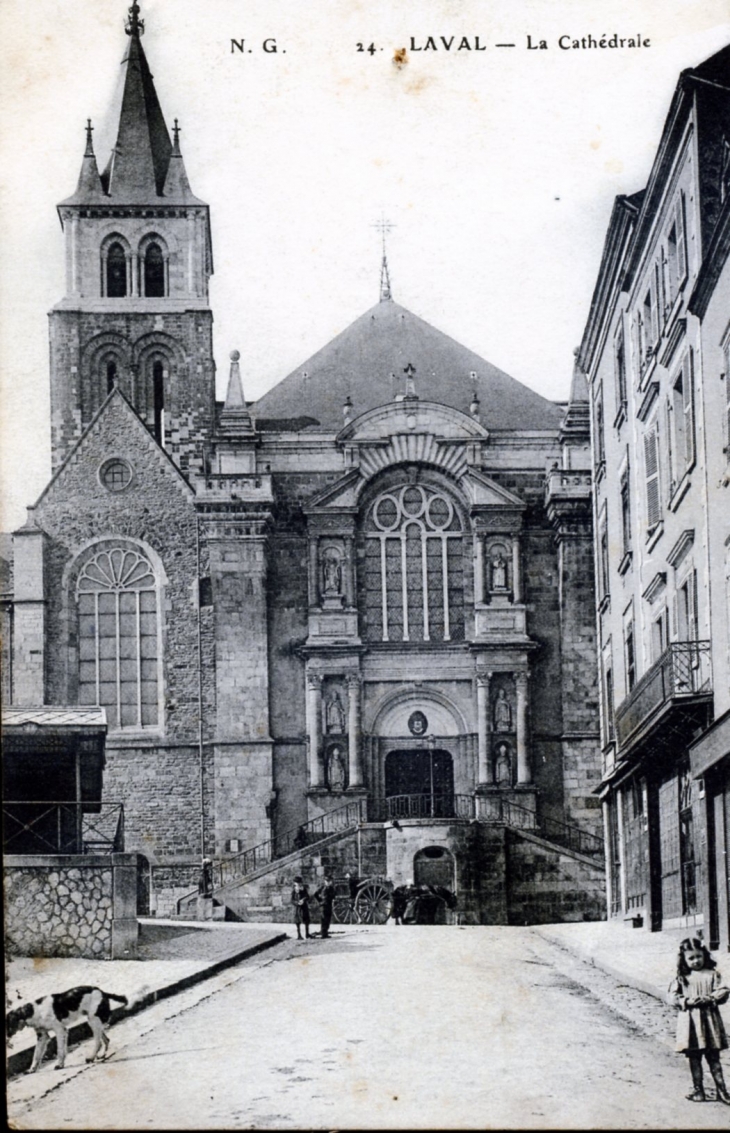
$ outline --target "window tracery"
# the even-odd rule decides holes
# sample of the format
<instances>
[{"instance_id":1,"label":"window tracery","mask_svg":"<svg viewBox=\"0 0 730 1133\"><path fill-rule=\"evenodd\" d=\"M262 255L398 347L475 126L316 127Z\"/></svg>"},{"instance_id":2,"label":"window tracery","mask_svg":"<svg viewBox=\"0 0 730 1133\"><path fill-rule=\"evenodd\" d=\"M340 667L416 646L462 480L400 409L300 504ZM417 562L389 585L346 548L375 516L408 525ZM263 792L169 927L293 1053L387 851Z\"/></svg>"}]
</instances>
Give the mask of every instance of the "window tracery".
<instances>
[{"instance_id":1,"label":"window tracery","mask_svg":"<svg viewBox=\"0 0 730 1133\"><path fill-rule=\"evenodd\" d=\"M412 642L464 640L462 539L463 522L454 502L446 492L430 484L409 483L382 491L368 511L364 527L365 557L364 580L365 635L370 641Z\"/></svg>"},{"instance_id":2,"label":"window tracery","mask_svg":"<svg viewBox=\"0 0 730 1133\"><path fill-rule=\"evenodd\" d=\"M105 707L110 728L140 728L157 726L159 719L159 610L157 578L151 562L136 548L116 546L99 550L84 564L76 583L79 641L79 703Z\"/></svg>"}]
</instances>

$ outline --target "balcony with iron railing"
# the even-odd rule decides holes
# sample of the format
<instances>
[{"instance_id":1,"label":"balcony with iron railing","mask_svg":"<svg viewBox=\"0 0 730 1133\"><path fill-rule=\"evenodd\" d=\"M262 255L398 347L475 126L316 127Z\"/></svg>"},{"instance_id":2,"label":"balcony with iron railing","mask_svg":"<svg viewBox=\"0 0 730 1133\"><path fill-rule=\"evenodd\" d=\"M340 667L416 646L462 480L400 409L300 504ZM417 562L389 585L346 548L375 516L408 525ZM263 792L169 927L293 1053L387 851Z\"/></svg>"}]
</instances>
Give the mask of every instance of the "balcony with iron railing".
<instances>
[{"instance_id":1,"label":"balcony with iron railing","mask_svg":"<svg viewBox=\"0 0 730 1133\"><path fill-rule=\"evenodd\" d=\"M624 754L638 743L673 707L708 700L712 694L710 641L688 641L672 643L637 683L615 712L615 732L620 754Z\"/></svg>"}]
</instances>

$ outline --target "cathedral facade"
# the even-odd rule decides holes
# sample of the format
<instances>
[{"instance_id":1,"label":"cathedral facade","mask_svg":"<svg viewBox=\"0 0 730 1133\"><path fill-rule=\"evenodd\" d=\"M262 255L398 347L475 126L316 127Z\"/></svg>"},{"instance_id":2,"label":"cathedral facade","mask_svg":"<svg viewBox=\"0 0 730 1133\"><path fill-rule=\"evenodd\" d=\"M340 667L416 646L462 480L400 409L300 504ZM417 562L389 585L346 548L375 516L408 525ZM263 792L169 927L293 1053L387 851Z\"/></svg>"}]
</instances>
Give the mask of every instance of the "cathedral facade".
<instances>
[{"instance_id":1,"label":"cathedral facade","mask_svg":"<svg viewBox=\"0 0 730 1133\"><path fill-rule=\"evenodd\" d=\"M213 859L215 887L237 916L277 915L278 904L253 884L274 860L291 862L296 872L322 871L317 838L330 838L330 866L388 878L394 883L437 880L456 892L466 921L519 922L602 915L601 811L593 791L601 772L596 681L588 395L577 370L568 404L551 403L400 306L392 297L384 259L379 302L255 403L245 401L238 351L231 352L226 400L216 403L209 282L213 264L208 206L192 193L176 129L169 135L142 45L143 24L134 3L127 27L124 92L113 156L100 172L89 133L76 192L58 206L67 256L65 294L50 314L53 478L13 539L12 656L5 671L11 705L103 708L107 724L102 798L123 804L125 845L149 863L153 908L169 913L196 883L202 855ZM45 762L45 798L70 789L67 772ZM15 788L39 798L29 756Z\"/></svg>"}]
</instances>

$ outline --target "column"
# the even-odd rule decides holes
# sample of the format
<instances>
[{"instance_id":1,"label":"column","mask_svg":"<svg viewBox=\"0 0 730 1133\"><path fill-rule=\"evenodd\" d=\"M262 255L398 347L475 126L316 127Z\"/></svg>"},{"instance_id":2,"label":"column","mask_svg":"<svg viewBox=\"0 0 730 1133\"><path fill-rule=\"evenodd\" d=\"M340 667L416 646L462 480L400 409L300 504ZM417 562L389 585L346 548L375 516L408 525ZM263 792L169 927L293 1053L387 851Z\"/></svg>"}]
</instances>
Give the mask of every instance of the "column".
<instances>
[{"instance_id":1,"label":"column","mask_svg":"<svg viewBox=\"0 0 730 1133\"><path fill-rule=\"evenodd\" d=\"M358 788L363 786L361 751L360 717L361 711L361 683L359 675L350 673L347 677L348 699L348 739L349 759L348 788Z\"/></svg>"},{"instance_id":2,"label":"column","mask_svg":"<svg viewBox=\"0 0 730 1133\"><path fill-rule=\"evenodd\" d=\"M313 672L307 676L307 724L309 752L310 788L319 788L323 787L322 764L320 753L322 724L322 676Z\"/></svg>"},{"instance_id":3,"label":"column","mask_svg":"<svg viewBox=\"0 0 730 1133\"><path fill-rule=\"evenodd\" d=\"M489 739L489 693L491 673L477 675L477 724L478 746L478 764L477 781L479 785L493 782L493 776L490 766Z\"/></svg>"},{"instance_id":4,"label":"column","mask_svg":"<svg viewBox=\"0 0 730 1133\"><path fill-rule=\"evenodd\" d=\"M529 763L527 738L528 682L528 673L517 673L515 677L516 691L516 724L517 746L517 781L518 785L531 783L531 773Z\"/></svg>"},{"instance_id":5,"label":"column","mask_svg":"<svg viewBox=\"0 0 730 1133\"><path fill-rule=\"evenodd\" d=\"M513 575L513 603L522 603L522 586L521 569L520 540L519 536L515 535L512 542L512 557L513 561L512 565Z\"/></svg>"},{"instance_id":6,"label":"column","mask_svg":"<svg viewBox=\"0 0 730 1133\"><path fill-rule=\"evenodd\" d=\"M478 531L475 535L474 583L474 599L476 604L484 604L485 598L484 543L483 536Z\"/></svg>"}]
</instances>

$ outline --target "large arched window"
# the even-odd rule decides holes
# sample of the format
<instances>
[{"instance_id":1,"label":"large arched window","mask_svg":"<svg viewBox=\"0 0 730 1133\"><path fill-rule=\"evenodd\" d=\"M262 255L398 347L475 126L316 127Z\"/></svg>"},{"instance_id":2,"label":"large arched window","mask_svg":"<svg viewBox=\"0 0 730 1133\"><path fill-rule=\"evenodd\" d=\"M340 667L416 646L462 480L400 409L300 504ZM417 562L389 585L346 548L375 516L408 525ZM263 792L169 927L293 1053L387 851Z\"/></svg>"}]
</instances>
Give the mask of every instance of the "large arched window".
<instances>
[{"instance_id":1,"label":"large arched window","mask_svg":"<svg viewBox=\"0 0 730 1133\"><path fill-rule=\"evenodd\" d=\"M413 642L438 642L464 640L463 581L463 526L461 517L450 495L430 484L410 483L381 492L367 512L364 527L364 570L363 574L364 634L368 641Z\"/></svg>"},{"instance_id":2,"label":"large arched window","mask_svg":"<svg viewBox=\"0 0 730 1133\"><path fill-rule=\"evenodd\" d=\"M106 296L112 298L123 297L127 295L127 261L124 248L120 242L115 241L108 248L106 256Z\"/></svg>"},{"instance_id":3,"label":"large arched window","mask_svg":"<svg viewBox=\"0 0 730 1133\"><path fill-rule=\"evenodd\" d=\"M166 270L162 249L158 243L152 242L147 245L144 255L143 270L143 282L144 286L143 293L145 297L164 297L166 292L165 281Z\"/></svg>"},{"instance_id":4,"label":"large arched window","mask_svg":"<svg viewBox=\"0 0 730 1133\"><path fill-rule=\"evenodd\" d=\"M159 640L157 579L152 564L136 547L115 546L99 551L86 562L79 576L76 587L79 633L79 704L104 706L110 728L140 728L157 726L159 719Z\"/></svg>"},{"instance_id":5,"label":"large arched window","mask_svg":"<svg viewBox=\"0 0 730 1133\"><path fill-rule=\"evenodd\" d=\"M106 383L106 394L110 394L117 384L118 378L118 367L115 358L109 358L105 360L104 371Z\"/></svg>"}]
</instances>

